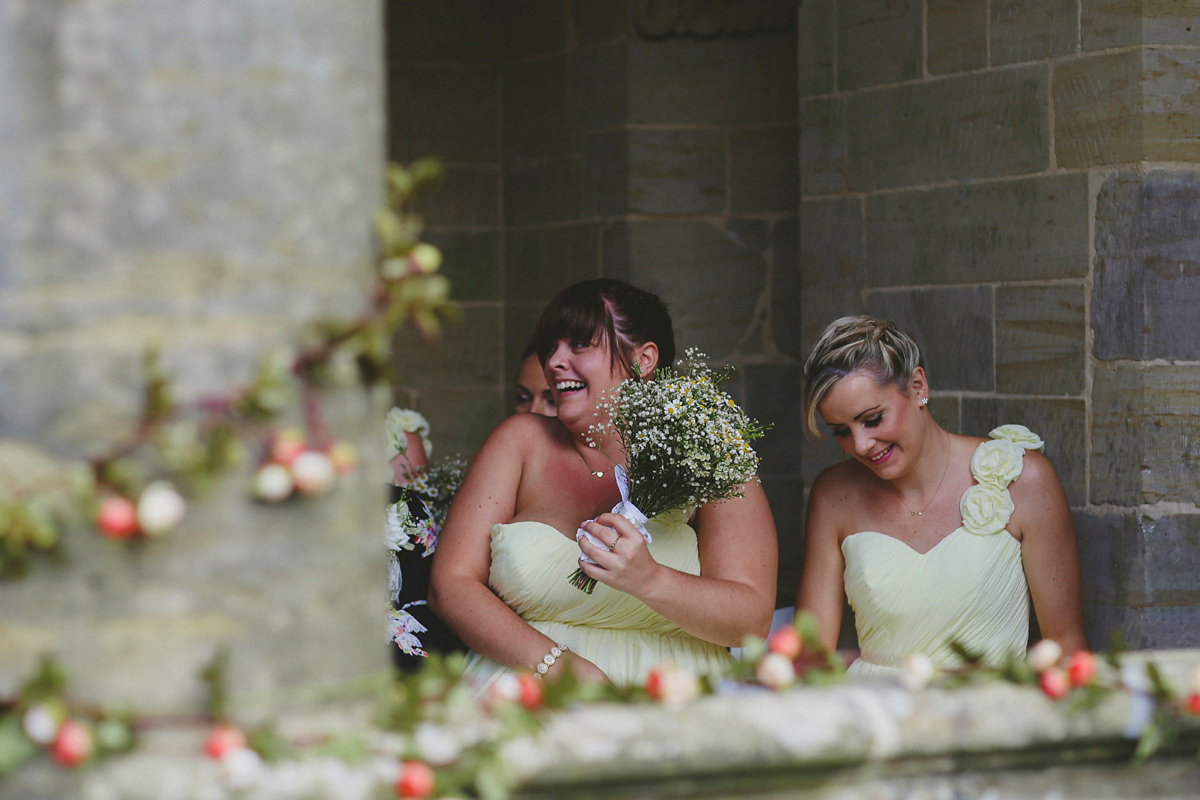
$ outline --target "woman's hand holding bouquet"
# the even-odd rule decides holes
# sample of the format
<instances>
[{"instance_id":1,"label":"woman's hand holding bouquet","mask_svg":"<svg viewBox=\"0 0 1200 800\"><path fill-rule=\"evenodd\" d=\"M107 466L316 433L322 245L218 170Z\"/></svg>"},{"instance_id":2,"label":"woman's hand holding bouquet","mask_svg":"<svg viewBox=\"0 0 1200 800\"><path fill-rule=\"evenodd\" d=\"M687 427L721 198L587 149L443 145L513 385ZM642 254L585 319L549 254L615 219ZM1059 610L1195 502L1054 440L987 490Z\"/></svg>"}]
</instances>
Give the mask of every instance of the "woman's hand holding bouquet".
<instances>
[{"instance_id":1,"label":"woman's hand holding bouquet","mask_svg":"<svg viewBox=\"0 0 1200 800\"><path fill-rule=\"evenodd\" d=\"M653 380L629 379L616 388L613 397L597 402L597 415L608 420L592 426L589 444L596 448L605 438L616 435L628 465L614 468L622 498L612 511L628 520L648 544L652 538L644 526L648 519L669 512L742 496L741 486L757 473L758 457L749 442L761 437L767 429L747 416L719 386L733 372L731 367L713 373L700 352L690 348L685 355L683 373L667 367L658 370ZM576 533L577 540L587 539L594 547L611 550L607 543L585 529L606 521L603 517L584 523ZM597 582L579 567L570 577L572 584L590 594ZM595 564L585 551L579 561ZM618 533L617 543L626 538Z\"/></svg>"}]
</instances>

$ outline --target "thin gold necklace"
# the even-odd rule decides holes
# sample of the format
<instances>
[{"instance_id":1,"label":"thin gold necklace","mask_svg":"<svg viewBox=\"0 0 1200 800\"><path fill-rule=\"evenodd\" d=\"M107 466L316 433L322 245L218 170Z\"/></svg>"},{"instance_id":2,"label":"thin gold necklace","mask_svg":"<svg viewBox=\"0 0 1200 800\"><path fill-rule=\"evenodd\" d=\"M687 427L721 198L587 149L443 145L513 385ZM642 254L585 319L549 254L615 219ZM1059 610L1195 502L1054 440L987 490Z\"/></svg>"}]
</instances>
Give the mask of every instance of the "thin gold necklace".
<instances>
[{"instance_id":1,"label":"thin gold necklace","mask_svg":"<svg viewBox=\"0 0 1200 800\"><path fill-rule=\"evenodd\" d=\"M589 470L592 476L599 478L603 477L605 473L605 470L597 470L591 469L587 461L582 452L576 447L576 451L585 465ZM594 449L593 447L588 449Z\"/></svg>"},{"instance_id":2,"label":"thin gold necklace","mask_svg":"<svg viewBox=\"0 0 1200 800\"><path fill-rule=\"evenodd\" d=\"M907 503L904 498L902 493L897 489L897 493L902 503L909 512L910 516L922 516L925 510L927 510L938 495L948 469L948 465L950 460L950 447L947 443L947 455L941 476L930 499L922 509L918 511L914 511Z\"/></svg>"}]
</instances>

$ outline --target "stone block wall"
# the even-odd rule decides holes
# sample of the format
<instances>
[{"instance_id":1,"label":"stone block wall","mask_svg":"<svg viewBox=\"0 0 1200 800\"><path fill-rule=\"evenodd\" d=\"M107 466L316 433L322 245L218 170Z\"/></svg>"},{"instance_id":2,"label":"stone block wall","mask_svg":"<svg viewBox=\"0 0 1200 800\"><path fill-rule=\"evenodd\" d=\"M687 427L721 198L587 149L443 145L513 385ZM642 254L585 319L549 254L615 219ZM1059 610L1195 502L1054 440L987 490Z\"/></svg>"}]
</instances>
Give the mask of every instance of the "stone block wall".
<instances>
[{"instance_id":1,"label":"stone block wall","mask_svg":"<svg viewBox=\"0 0 1200 800\"><path fill-rule=\"evenodd\" d=\"M321 315L349 317L363 310L371 280L371 216L383 199L382 39L378 4L252 0L234 5L212 0L165 4L148 0L82 0L28 3L0 1L0 306L0 473L19 482L42 467L44 455L74 459L106 452L136 425L141 405L143 352L156 347L176 398L184 402L247 384L270 348L297 344L301 326ZM130 545L104 540L90 527L68 533L61 565L39 560L27 580L0 582L0 695L9 696L44 651L60 657L82 697L149 710L196 711L203 689L198 673L222 646L230 649L233 686L242 708L271 708L311 689L382 670L388 663L383 622L385 573L379 534L382 488L377 470L345 482L332 498L270 510L247 501L248 470L231 476L168 537ZM332 433L361 443L367 464L382 458L379 404L352 392L327 408ZM36 457L9 440L31 443L44 453Z\"/></svg>"},{"instance_id":2,"label":"stone block wall","mask_svg":"<svg viewBox=\"0 0 1200 800\"><path fill-rule=\"evenodd\" d=\"M1154 4L1069 0L1047 2L932 0L926 3L873 0L805 0L799 11L801 347L803 351L835 316L863 312L892 318L915 336L927 357L937 417L951 430L981 435L999 422L1020 421L1041 433L1075 511L1084 573L1086 623L1093 647L1108 647L1110 630L1139 647L1195 644L1200 638L1200 579L1195 578L1197 529L1192 373L1197 356L1195 263L1200 249L1195 203L1200 113L1194 101L1200 10L1194 3ZM803 475L807 482L839 453L829 440L803 446Z\"/></svg>"},{"instance_id":3,"label":"stone block wall","mask_svg":"<svg viewBox=\"0 0 1200 800\"><path fill-rule=\"evenodd\" d=\"M500 54L503 40L497 33L502 17L499 5L485 0L385 0L384 8L387 85L386 105L388 160L404 164L426 157L438 157L445 169L442 185L420 198L416 207L427 225L426 239L443 250L443 273L452 281L452 296L463 310L458 322L447 327L441 343L422 342L416 331L403 331L394 343L398 403L421 410L432 422L435 457L472 453L509 408L504 359L504 239L502 189L501 131L503 103Z\"/></svg>"}]
</instances>

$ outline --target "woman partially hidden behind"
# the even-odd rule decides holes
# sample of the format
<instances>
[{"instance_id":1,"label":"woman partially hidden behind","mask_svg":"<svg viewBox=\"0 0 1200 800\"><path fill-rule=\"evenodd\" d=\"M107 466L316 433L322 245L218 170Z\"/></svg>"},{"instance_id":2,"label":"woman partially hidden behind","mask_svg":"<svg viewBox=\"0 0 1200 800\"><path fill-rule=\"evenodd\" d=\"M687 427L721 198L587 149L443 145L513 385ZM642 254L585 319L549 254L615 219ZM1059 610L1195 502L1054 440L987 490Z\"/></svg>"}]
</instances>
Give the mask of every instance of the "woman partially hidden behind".
<instances>
[{"instance_id":1,"label":"woman partially hidden behind","mask_svg":"<svg viewBox=\"0 0 1200 800\"><path fill-rule=\"evenodd\" d=\"M612 467L624 461L617 442L589 448L585 435L596 421L596 400L634 373L646 376L674 360L674 342L668 310L658 297L619 281L600 279L569 286L547 305L534 336L558 409L558 418L523 414L508 418L492 433L474 460L449 512L435 557L430 602L476 655L471 667L477 687L505 668L529 671L542 663L550 676L569 666L582 676L627 684L639 681L659 662L668 661L695 673L719 673L730 658L727 647L740 645L747 634L766 635L775 602L776 543L773 521L762 489L754 479L745 484L743 497L699 508L690 528L685 514L646 523L654 538L649 545L627 519L608 512L620 498ZM569 583L581 551L597 562L583 569L600 583L590 595ZM595 518L584 528L603 543L576 542L575 533L583 521Z\"/></svg>"},{"instance_id":2,"label":"woman partially hidden behind","mask_svg":"<svg viewBox=\"0 0 1200 800\"><path fill-rule=\"evenodd\" d=\"M1085 647L1076 538L1064 490L1050 462L1037 452L1042 441L1019 424L1000 427L987 439L948 433L928 412L930 386L916 342L889 322L860 316L840 318L827 327L805 362L803 406L807 434L818 439L817 414L822 417L849 458L823 471L812 485L806 520L805 562L796 606L815 615L825 645L835 647L846 597L854 610L861 655L849 668L854 676L888 675L910 653L925 653L940 667L958 664L951 641L983 656L984 663L1001 664L1009 654L1023 655L1028 641L1030 599L1043 637L1056 640L1066 653Z\"/></svg>"}]
</instances>

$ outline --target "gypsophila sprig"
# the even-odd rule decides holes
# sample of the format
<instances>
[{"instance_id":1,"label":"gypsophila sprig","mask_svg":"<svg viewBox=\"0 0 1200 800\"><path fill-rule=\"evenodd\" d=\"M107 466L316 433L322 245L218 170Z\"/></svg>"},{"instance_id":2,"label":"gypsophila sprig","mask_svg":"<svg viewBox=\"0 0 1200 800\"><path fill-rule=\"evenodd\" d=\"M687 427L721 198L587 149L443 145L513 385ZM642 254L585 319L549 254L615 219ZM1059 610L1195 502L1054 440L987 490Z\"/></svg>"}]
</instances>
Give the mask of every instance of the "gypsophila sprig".
<instances>
[{"instance_id":1,"label":"gypsophila sprig","mask_svg":"<svg viewBox=\"0 0 1200 800\"><path fill-rule=\"evenodd\" d=\"M418 472L407 485L407 489L419 493L424 499L439 530L444 522L453 498L462 482L467 468L466 459L456 456L441 460Z\"/></svg>"},{"instance_id":2,"label":"gypsophila sprig","mask_svg":"<svg viewBox=\"0 0 1200 800\"><path fill-rule=\"evenodd\" d=\"M630 501L647 517L742 496L742 485L756 475L759 460L751 444L769 429L748 416L719 386L732 375L733 366L715 371L708 366L705 355L694 348L686 350L681 372L669 367L658 369L653 380L628 379L597 402L597 416L604 420L590 427L587 438L594 448L615 435L626 457ZM589 592L596 582L578 570L572 577L573 584Z\"/></svg>"}]
</instances>

